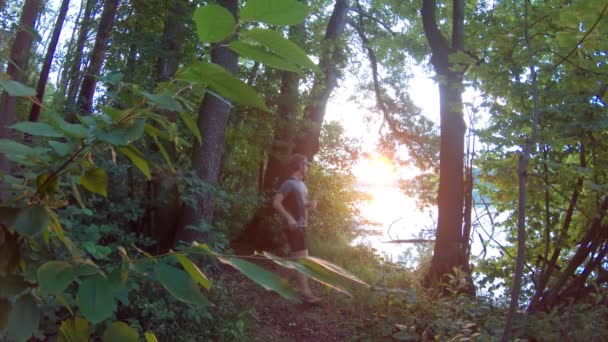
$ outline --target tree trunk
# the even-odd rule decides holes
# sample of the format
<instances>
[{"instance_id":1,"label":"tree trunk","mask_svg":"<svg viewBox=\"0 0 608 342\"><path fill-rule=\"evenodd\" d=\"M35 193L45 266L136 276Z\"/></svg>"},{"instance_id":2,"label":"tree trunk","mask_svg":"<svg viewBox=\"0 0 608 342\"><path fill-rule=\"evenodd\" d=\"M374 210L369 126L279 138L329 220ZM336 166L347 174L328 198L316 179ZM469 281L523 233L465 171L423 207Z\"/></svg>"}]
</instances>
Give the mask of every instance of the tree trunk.
<instances>
[{"instance_id":1,"label":"tree trunk","mask_svg":"<svg viewBox=\"0 0 608 342\"><path fill-rule=\"evenodd\" d=\"M21 82L25 82L25 70L34 38L32 34L37 16L41 6L40 0L26 0L24 4L20 19L20 24L10 51L10 64L8 62L7 73L14 81ZM16 97L10 96L4 91L0 97L0 139L11 139L11 133L9 126L13 124L16 119ZM0 171L10 175L10 164L3 154L0 154ZM0 191L0 203L3 199L3 195Z\"/></svg>"},{"instance_id":2,"label":"tree trunk","mask_svg":"<svg viewBox=\"0 0 608 342\"><path fill-rule=\"evenodd\" d=\"M349 4L348 0L336 0L326 31L319 63L320 73L316 75L311 93L311 97L308 102L304 110L304 124L297 137L293 152L297 153L301 153L312 159L319 149L319 142L321 127L325 113L327 103L332 92L337 84L338 72L338 66L343 54L343 49L341 49L338 41L342 37L346 23Z\"/></svg>"},{"instance_id":3,"label":"tree trunk","mask_svg":"<svg viewBox=\"0 0 608 342\"><path fill-rule=\"evenodd\" d=\"M282 78L281 91L278 101L278 115L275 126L273 140L266 169L263 177L262 188L264 192L269 192L276 188L279 181L284 175L284 160L291 154L295 132L296 120L299 97L298 87L300 78L298 74L292 72L284 71L281 74ZM305 32L304 23L290 27L290 39L298 44L302 44Z\"/></svg>"},{"instance_id":4,"label":"tree trunk","mask_svg":"<svg viewBox=\"0 0 608 342\"><path fill-rule=\"evenodd\" d=\"M78 23L83 14L84 9L86 6L86 2L85 4L81 3L77 16L74 23L70 37L70 40L67 46L63 63L60 75L57 82L57 91L55 95L55 102L58 103L64 104L67 93L68 80L69 74L68 75L69 70L68 69L75 53L76 34L78 29Z\"/></svg>"},{"instance_id":5,"label":"tree trunk","mask_svg":"<svg viewBox=\"0 0 608 342\"><path fill-rule=\"evenodd\" d=\"M116 14L119 0L105 0L103 9L98 28L94 46L90 56L90 61L82 83L78 97L77 106L79 112L86 115L92 111L93 98L97 81L96 77L100 74L105 57L105 53L108 45L108 40L110 36L114 18Z\"/></svg>"},{"instance_id":6,"label":"tree trunk","mask_svg":"<svg viewBox=\"0 0 608 342\"><path fill-rule=\"evenodd\" d=\"M66 103L70 105L75 105L77 89L79 88L81 78L80 71L82 60L84 47L87 40L89 27L92 20L91 16L97 0L88 0L85 9L80 25L76 42L74 49L74 55L72 56L70 65L67 69L67 74L69 78Z\"/></svg>"},{"instance_id":7,"label":"tree trunk","mask_svg":"<svg viewBox=\"0 0 608 342\"><path fill-rule=\"evenodd\" d=\"M59 10L57 19L53 30L52 37L47 49L37 85L36 90L37 93L36 98L39 103L42 104L49 73L56 48L63 25L67 12L69 4L69 0L63 0ZM37 121L40 113L41 108L39 104L33 102L29 117L29 121Z\"/></svg>"},{"instance_id":8,"label":"tree trunk","mask_svg":"<svg viewBox=\"0 0 608 342\"><path fill-rule=\"evenodd\" d=\"M211 187L216 185L219 177L221 158L224 143L225 131L227 126L230 109L230 105L207 92L199 108L198 126L203 138L202 145L195 144L192 153L192 165L200 179ZM211 188L199 200L195 208L184 207L184 211L181 217L182 222L179 227L176 236L176 242L181 241L189 242L206 238L202 233L191 229L186 229L186 225L196 225L203 221L211 225L213 215L215 196ZM224 46L218 45L211 54L211 61L219 65L234 74L237 70L238 55ZM219 4L229 10L236 19L239 6L237 0L219 0Z\"/></svg>"},{"instance_id":9,"label":"tree trunk","mask_svg":"<svg viewBox=\"0 0 608 342\"><path fill-rule=\"evenodd\" d=\"M158 72L157 77L159 82L165 82L175 75L178 67L180 52L182 46L185 38L185 23L190 13L188 1L184 0L174 0L168 14L163 31L161 45L161 54L159 58L157 68Z\"/></svg>"},{"instance_id":10,"label":"tree trunk","mask_svg":"<svg viewBox=\"0 0 608 342\"><path fill-rule=\"evenodd\" d=\"M452 37L451 46L439 30L435 17L436 5L436 0L423 0L422 15L424 31L432 52L431 61L437 74L442 77L439 84L440 100L440 170L438 200L438 221L435 246L431 266L426 280L432 282L441 281L456 268L468 271L467 245L469 237L463 235L464 181L464 138L466 131L466 127L463 116L462 90L462 72L457 70L460 66L449 61L449 55L464 49L464 0L453 0Z\"/></svg>"},{"instance_id":11,"label":"tree trunk","mask_svg":"<svg viewBox=\"0 0 608 342\"><path fill-rule=\"evenodd\" d=\"M153 238L159 242L157 251L162 253L173 247L173 240L179 223L180 209L180 198L177 178L168 170L154 171L150 186L150 197L154 199L150 204L149 213ZM163 30L161 45L162 49L157 64L157 81L162 82L167 82L174 76L179 65L180 52L185 39L185 24L188 18L192 13L192 8L186 0L174 0L170 6ZM177 120L177 113L169 111L160 111L172 121Z\"/></svg>"}]
</instances>

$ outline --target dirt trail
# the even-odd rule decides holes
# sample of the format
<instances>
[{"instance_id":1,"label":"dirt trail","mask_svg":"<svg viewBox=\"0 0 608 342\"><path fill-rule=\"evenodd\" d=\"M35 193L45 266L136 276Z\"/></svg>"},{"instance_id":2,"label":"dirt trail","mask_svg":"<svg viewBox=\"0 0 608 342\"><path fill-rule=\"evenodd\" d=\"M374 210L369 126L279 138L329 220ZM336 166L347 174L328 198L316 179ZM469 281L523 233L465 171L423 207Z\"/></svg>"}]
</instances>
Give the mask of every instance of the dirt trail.
<instances>
[{"instance_id":1,"label":"dirt trail","mask_svg":"<svg viewBox=\"0 0 608 342\"><path fill-rule=\"evenodd\" d=\"M226 267L221 273L220 280L228 292L228 297L234 306L239 308L252 310L253 314L253 341L346 341L351 340L355 329L352 317L352 311L347 308L348 303L335 305L336 301L329 301L327 292L312 280L311 284L314 292L324 299L323 303L318 306L313 306L295 303L284 299L275 293L264 289L230 267ZM290 273L271 262L255 262L263 267L286 278L290 277ZM330 296L339 295L333 291Z\"/></svg>"}]
</instances>

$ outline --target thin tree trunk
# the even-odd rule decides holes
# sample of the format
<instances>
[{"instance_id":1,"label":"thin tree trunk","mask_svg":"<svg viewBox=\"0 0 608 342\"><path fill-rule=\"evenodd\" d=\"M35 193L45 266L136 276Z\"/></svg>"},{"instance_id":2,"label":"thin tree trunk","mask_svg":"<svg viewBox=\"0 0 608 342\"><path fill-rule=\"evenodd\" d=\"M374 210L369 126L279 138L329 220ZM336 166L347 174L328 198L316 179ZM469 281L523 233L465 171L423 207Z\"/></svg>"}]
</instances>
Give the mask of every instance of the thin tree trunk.
<instances>
[{"instance_id":1,"label":"thin tree trunk","mask_svg":"<svg viewBox=\"0 0 608 342\"><path fill-rule=\"evenodd\" d=\"M103 9L98 28L94 46L91 52L89 65L85 74L78 96L77 107L80 113L87 114L92 111L93 98L97 81L96 77L100 74L105 58L105 54L108 44L108 40L110 36L114 18L116 14L119 0L105 0Z\"/></svg>"},{"instance_id":2,"label":"thin tree trunk","mask_svg":"<svg viewBox=\"0 0 608 342\"><path fill-rule=\"evenodd\" d=\"M438 221L435 246L430 269L426 279L431 283L444 280L444 276L453 272L457 268L468 271L468 262L465 251L469 237L463 235L464 179L464 138L466 131L466 127L463 117L462 91L463 91L461 66L450 62L449 54L464 50L464 0L453 0L452 37L451 47L438 28L435 15L436 7L436 0L424 0L421 11L424 31L432 52L431 61L437 74L443 77L439 84L440 100L440 167L438 201Z\"/></svg>"},{"instance_id":3,"label":"thin tree trunk","mask_svg":"<svg viewBox=\"0 0 608 342\"><path fill-rule=\"evenodd\" d=\"M37 94L36 97L37 101L41 104L43 100L44 95L49 73L55 52L59 38L67 12L69 5L69 0L63 0L59 10L57 19L53 31L51 40L47 48L43 65L40 74L36 89ZM37 121L40 113L41 108L38 103L33 103L29 117L29 121Z\"/></svg>"},{"instance_id":4,"label":"thin tree trunk","mask_svg":"<svg viewBox=\"0 0 608 342\"><path fill-rule=\"evenodd\" d=\"M15 81L20 82L24 82L26 77L25 70L34 38L32 34L37 16L41 6L40 0L26 0L24 4L20 19L20 24L11 48L7 70L7 74ZM16 97L10 96L4 91L0 97L0 139L11 139L12 137L9 127L15 122L16 118L15 114L16 108ZM10 175L10 164L4 155L0 153L0 171ZM3 199L3 195L0 190L0 203Z\"/></svg>"},{"instance_id":5,"label":"thin tree trunk","mask_svg":"<svg viewBox=\"0 0 608 342\"><path fill-rule=\"evenodd\" d=\"M199 108L198 126L203 138L202 145L195 144L192 154L192 165L200 179L211 187L216 186L219 176L221 159L229 113L231 108L229 104L208 93L207 92ZM184 211L181 216L182 222L178 228L176 236L176 242L181 240L188 242L207 238L203 233L190 229L186 229L186 225L197 225L202 221L210 225L213 217L215 197L213 190L209 189L199 200L195 208L184 207ZM232 50L220 45L213 49L211 60L233 74L236 73L238 56ZM238 11L238 0L219 0L218 4L230 11L236 19Z\"/></svg>"},{"instance_id":6,"label":"thin tree trunk","mask_svg":"<svg viewBox=\"0 0 608 342\"><path fill-rule=\"evenodd\" d=\"M79 87L81 78L80 73L80 69L82 61L84 48L87 38L90 24L92 20L91 16L97 0L87 0L84 14L81 21L77 40L73 51L74 51L69 68L67 68L69 77L66 103L70 105L74 105L76 100L77 91Z\"/></svg>"},{"instance_id":7,"label":"thin tree trunk","mask_svg":"<svg viewBox=\"0 0 608 342\"><path fill-rule=\"evenodd\" d=\"M304 154L311 160L319 149L319 142L321 127L325 113L327 103L330 96L337 84L338 70L338 66L343 54L343 50L338 43L342 36L347 22L347 14L349 6L349 1L345 0L336 0L326 31L319 63L319 67L321 72L316 75L311 93L311 96L304 110L304 125L297 137L293 152Z\"/></svg>"},{"instance_id":8,"label":"thin tree trunk","mask_svg":"<svg viewBox=\"0 0 608 342\"><path fill-rule=\"evenodd\" d=\"M84 8L86 7L86 3L81 3L79 10L74 23L70 37L70 41L67 45L65 56L60 76L58 76L56 98L56 103L65 103L65 96L67 95L68 77L68 69L71 64L70 62L73 60L73 55L77 52L75 51L76 35L78 28L78 24L83 14Z\"/></svg>"},{"instance_id":9,"label":"thin tree trunk","mask_svg":"<svg viewBox=\"0 0 608 342\"><path fill-rule=\"evenodd\" d=\"M536 143L539 118L539 105L537 79L537 74L532 52L531 41L528 24L528 4L526 0L525 5L524 22L525 38L531 81L533 106L532 111L532 133L520 155L518 168L519 182L518 216L517 231L517 240L518 250L513 285L511 288L511 299L503 334L502 341L509 341L511 338L515 316L519 303L519 297L521 293L522 281L525 260L526 240L526 213L527 191L527 171L530 157L534 150Z\"/></svg>"}]
</instances>

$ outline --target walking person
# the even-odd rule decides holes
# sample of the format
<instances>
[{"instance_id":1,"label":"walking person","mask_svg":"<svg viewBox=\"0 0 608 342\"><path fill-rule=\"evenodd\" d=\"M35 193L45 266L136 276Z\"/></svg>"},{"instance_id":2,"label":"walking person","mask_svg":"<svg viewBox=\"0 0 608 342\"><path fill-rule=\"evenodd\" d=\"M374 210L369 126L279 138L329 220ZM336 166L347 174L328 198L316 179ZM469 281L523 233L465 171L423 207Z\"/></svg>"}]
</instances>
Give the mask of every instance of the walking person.
<instances>
[{"instance_id":1,"label":"walking person","mask_svg":"<svg viewBox=\"0 0 608 342\"><path fill-rule=\"evenodd\" d=\"M304 155L300 154L292 154L288 160L287 165L289 176L279 187L273 199L273 206L283 217L286 221L286 235L291 252L290 253L291 258L298 259L308 257L309 254L306 243L306 229L309 209L316 210L316 201L309 201L307 188L303 180L307 173L310 163ZM297 272L296 277L297 286L303 301L308 304L317 304L321 302L321 299L313 295L306 276L302 272Z\"/></svg>"}]
</instances>

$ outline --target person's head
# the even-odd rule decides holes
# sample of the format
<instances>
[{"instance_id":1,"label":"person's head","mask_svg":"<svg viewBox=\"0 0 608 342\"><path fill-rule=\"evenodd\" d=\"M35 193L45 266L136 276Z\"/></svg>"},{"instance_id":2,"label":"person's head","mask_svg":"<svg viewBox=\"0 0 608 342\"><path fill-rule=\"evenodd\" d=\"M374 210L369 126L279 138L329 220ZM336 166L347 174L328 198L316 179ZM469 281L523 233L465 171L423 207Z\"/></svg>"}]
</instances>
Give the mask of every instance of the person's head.
<instances>
[{"instance_id":1,"label":"person's head","mask_svg":"<svg viewBox=\"0 0 608 342\"><path fill-rule=\"evenodd\" d=\"M288 159L287 164L288 174L292 176L296 174L302 177L306 176L310 163L305 155L297 153L293 153Z\"/></svg>"}]
</instances>

